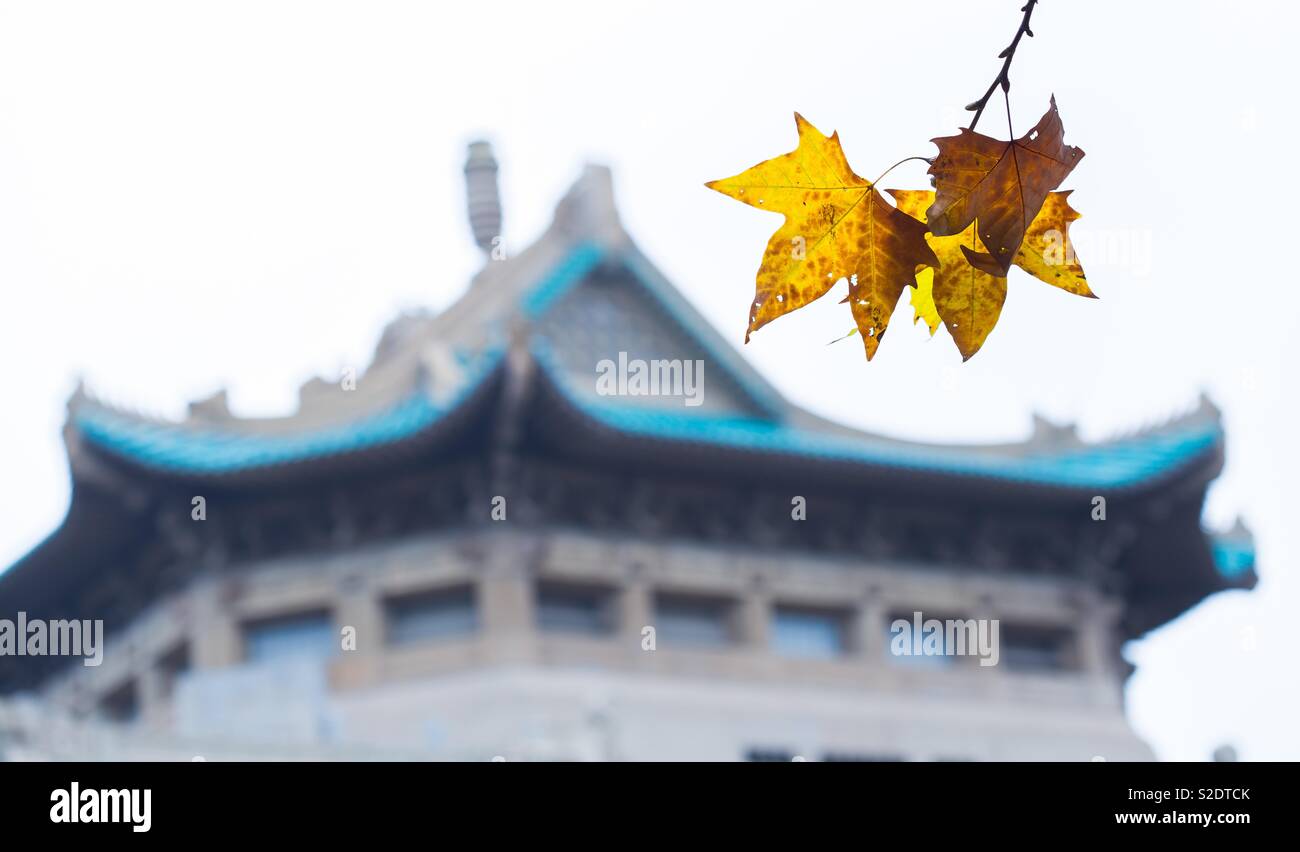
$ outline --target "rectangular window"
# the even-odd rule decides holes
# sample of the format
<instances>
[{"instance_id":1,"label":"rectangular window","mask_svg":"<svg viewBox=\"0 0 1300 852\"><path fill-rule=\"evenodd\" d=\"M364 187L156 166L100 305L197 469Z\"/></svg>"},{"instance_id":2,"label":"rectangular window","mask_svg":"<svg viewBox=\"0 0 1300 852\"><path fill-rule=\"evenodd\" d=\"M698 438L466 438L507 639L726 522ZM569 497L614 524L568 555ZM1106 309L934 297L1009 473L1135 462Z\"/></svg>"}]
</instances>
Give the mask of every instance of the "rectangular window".
<instances>
[{"instance_id":1,"label":"rectangular window","mask_svg":"<svg viewBox=\"0 0 1300 852\"><path fill-rule=\"evenodd\" d=\"M615 601L614 591L608 587L547 583L542 583L537 588L535 604L537 624L542 631L586 635L610 635L616 630Z\"/></svg>"},{"instance_id":2,"label":"rectangular window","mask_svg":"<svg viewBox=\"0 0 1300 852\"><path fill-rule=\"evenodd\" d=\"M829 659L842 656L848 652L848 629L849 613L845 611L787 606L776 606L771 627L771 645L778 654L789 657L819 659Z\"/></svg>"},{"instance_id":3,"label":"rectangular window","mask_svg":"<svg viewBox=\"0 0 1300 852\"><path fill-rule=\"evenodd\" d=\"M126 681L104 696L100 702L100 713L105 719L119 723L126 723L136 721L139 712L138 689L136 681L132 679Z\"/></svg>"},{"instance_id":4,"label":"rectangular window","mask_svg":"<svg viewBox=\"0 0 1300 852\"><path fill-rule=\"evenodd\" d=\"M1074 668L1076 664L1074 634L1069 628L1034 625L1001 623L1000 662L1010 669L1020 671L1059 671Z\"/></svg>"},{"instance_id":5,"label":"rectangular window","mask_svg":"<svg viewBox=\"0 0 1300 852\"><path fill-rule=\"evenodd\" d=\"M916 613L912 611L896 611L888 616L885 626L886 655L891 664L909 668L932 669L945 669L956 665L961 658L956 655L956 648L950 644L950 636L945 624L956 617L946 614L936 615L922 614L918 631Z\"/></svg>"},{"instance_id":6,"label":"rectangular window","mask_svg":"<svg viewBox=\"0 0 1300 852\"><path fill-rule=\"evenodd\" d=\"M694 647L719 647L731 644L734 640L733 620L734 602L725 598L675 594L660 594L655 596L653 625L656 632L656 641L667 647L689 646Z\"/></svg>"},{"instance_id":7,"label":"rectangular window","mask_svg":"<svg viewBox=\"0 0 1300 852\"><path fill-rule=\"evenodd\" d=\"M413 644L474 633L478 626L474 590L471 586L465 585L391 598L384 602L387 639L393 645Z\"/></svg>"},{"instance_id":8,"label":"rectangular window","mask_svg":"<svg viewBox=\"0 0 1300 852\"><path fill-rule=\"evenodd\" d=\"M190 652L188 643L181 642L158 658L156 668L161 690L164 695L172 695L175 690L177 680L190 669Z\"/></svg>"},{"instance_id":9,"label":"rectangular window","mask_svg":"<svg viewBox=\"0 0 1300 852\"><path fill-rule=\"evenodd\" d=\"M243 634L245 658L248 662L261 663L290 659L324 659L334 654L339 645L330 613L322 610L305 612L250 622L244 625Z\"/></svg>"}]
</instances>

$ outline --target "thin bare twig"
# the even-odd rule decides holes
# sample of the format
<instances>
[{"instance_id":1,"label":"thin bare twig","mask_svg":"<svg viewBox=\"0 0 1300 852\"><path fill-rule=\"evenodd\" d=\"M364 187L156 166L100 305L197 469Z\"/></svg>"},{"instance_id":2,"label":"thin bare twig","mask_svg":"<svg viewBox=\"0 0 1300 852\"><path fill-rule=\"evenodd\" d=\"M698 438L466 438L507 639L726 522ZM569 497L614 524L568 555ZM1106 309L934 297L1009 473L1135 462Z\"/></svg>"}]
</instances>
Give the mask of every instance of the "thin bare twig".
<instances>
[{"instance_id":1,"label":"thin bare twig","mask_svg":"<svg viewBox=\"0 0 1300 852\"><path fill-rule=\"evenodd\" d=\"M1009 70L1014 54L1023 35L1034 37L1029 25L1033 9L1039 0L1028 0L1022 9L1024 15L1012 41L999 55L1004 61L1000 71L983 96L978 100L969 104L964 108L975 113L968 129L974 130L990 98L1000 85L1005 94L1010 89Z\"/></svg>"}]
</instances>

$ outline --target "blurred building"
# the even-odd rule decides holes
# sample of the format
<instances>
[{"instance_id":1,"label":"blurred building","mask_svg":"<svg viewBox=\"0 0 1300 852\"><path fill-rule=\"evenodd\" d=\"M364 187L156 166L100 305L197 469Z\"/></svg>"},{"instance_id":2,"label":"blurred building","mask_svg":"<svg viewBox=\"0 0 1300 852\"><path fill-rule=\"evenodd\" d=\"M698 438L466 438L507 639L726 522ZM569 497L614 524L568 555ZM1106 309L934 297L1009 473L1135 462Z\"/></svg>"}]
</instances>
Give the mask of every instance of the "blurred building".
<instances>
[{"instance_id":1,"label":"blurred building","mask_svg":"<svg viewBox=\"0 0 1300 852\"><path fill-rule=\"evenodd\" d=\"M830 423L786 402L636 249L619 222L607 170L591 166L560 203L549 231L518 257L501 258L494 161L480 144L466 168L476 241L490 256L463 296L442 314L402 316L386 330L366 371L305 384L294 416L253 420L231 416L221 395L193 404L185 422L160 422L76 393L65 430L74 496L62 527L0 578L0 617L105 619L109 636L101 667L66 658L0 656L0 748L13 757L374 757L445 759L915 760L1149 758L1124 718L1122 643L1164 624L1216 591L1254 586L1253 545L1245 530L1215 538L1200 527L1204 491L1222 468L1223 428L1210 404L1160 426L1095 445L1042 421L1026 443L962 448L895 441ZM999 618L999 664L958 656L901 657L890 652L889 622L918 611L935 618ZM666 388L602 382L602 361L626 372L659 362ZM702 363L694 390L674 391L685 370Z\"/></svg>"}]
</instances>

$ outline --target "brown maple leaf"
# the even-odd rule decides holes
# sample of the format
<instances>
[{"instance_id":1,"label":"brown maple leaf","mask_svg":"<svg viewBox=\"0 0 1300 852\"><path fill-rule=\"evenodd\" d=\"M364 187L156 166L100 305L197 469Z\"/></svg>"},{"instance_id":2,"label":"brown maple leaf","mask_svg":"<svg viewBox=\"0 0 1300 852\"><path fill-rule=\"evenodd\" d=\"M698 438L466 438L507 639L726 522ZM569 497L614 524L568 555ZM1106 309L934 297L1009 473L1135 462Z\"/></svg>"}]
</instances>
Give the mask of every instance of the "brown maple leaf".
<instances>
[{"instance_id":1,"label":"brown maple leaf","mask_svg":"<svg viewBox=\"0 0 1300 852\"><path fill-rule=\"evenodd\" d=\"M1048 111L1027 135L1012 141L998 140L965 128L957 135L933 139L940 150L929 169L936 191L936 199L925 214L931 231L939 237L959 235L974 223L987 252L962 249L970 264L990 274L1004 276L1015 258L1026 233L1046 199L1082 159L1084 151L1063 143L1063 126L1053 97Z\"/></svg>"},{"instance_id":2,"label":"brown maple leaf","mask_svg":"<svg viewBox=\"0 0 1300 852\"><path fill-rule=\"evenodd\" d=\"M795 151L761 163L733 177L710 182L706 186L751 206L783 214L786 220L769 241L756 277L755 299L750 310L746 336L775 319L821 298L839 279L850 278L849 302L869 360L873 357L904 288L914 283L918 266L938 266L938 260L925 243L925 227L890 204L871 183L851 171L836 133L828 138L796 112L799 143Z\"/></svg>"},{"instance_id":3,"label":"brown maple leaf","mask_svg":"<svg viewBox=\"0 0 1300 852\"><path fill-rule=\"evenodd\" d=\"M984 248L973 223L963 231L953 236L927 235L927 241L941 263L933 273L931 293L933 307L961 353L963 361L968 360L979 350L998 321L1007 293L1007 279L1004 274L991 272L966 262L971 255L983 253ZM910 216L923 219L934 198L934 193L927 190L890 190L899 209Z\"/></svg>"},{"instance_id":4,"label":"brown maple leaf","mask_svg":"<svg viewBox=\"0 0 1300 852\"><path fill-rule=\"evenodd\" d=\"M997 322L1007 294L1007 281L999 268L971 263L971 258L988 257L984 244L976 234L976 222L959 234L943 237L928 234L926 239L940 261L938 269L919 272L913 300L918 318L924 318L933 334L937 324L942 324L949 332L966 361L978 351ZM1069 190L1050 193L1026 233L1025 239L1015 255L1014 264L1040 280L1077 295L1096 298L1088 286L1068 234L1069 224L1080 216L1068 203ZM922 221L935 198L933 191L889 189L901 211Z\"/></svg>"}]
</instances>

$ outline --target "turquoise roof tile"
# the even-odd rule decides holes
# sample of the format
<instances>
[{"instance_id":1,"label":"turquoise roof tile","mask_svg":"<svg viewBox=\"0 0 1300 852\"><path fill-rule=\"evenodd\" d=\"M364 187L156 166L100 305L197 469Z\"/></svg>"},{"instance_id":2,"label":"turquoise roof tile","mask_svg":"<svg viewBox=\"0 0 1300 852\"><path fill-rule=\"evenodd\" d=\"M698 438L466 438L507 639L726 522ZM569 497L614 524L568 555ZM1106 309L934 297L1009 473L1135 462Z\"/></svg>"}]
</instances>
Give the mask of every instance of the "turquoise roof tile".
<instances>
[{"instance_id":1,"label":"turquoise roof tile","mask_svg":"<svg viewBox=\"0 0 1300 852\"><path fill-rule=\"evenodd\" d=\"M1231 580L1244 576L1254 569L1256 558L1256 553L1253 541L1235 541L1216 538L1212 540L1212 550L1216 566L1221 576Z\"/></svg>"},{"instance_id":2,"label":"turquoise roof tile","mask_svg":"<svg viewBox=\"0 0 1300 852\"><path fill-rule=\"evenodd\" d=\"M485 354L472 369L468 379L453 397L439 406L425 392L415 392L391 406L340 425L295 434L273 435L186 426L142 420L95 404L80 405L72 421L87 440L111 452L155 468L201 474L222 474L360 451L399 442L430 427L462 402L501 360L499 351Z\"/></svg>"},{"instance_id":3,"label":"turquoise roof tile","mask_svg":"<svg viewBox=\"0 0 1300 852\"><path fill-rule=\"evenodd\" d=\"M986 477L1059 486L1109 488L1130 486L1173 470L1206 452L1220 440L1221 431L1217 424L1201 424L1140 436L1116 443L1072 447L1042 452L1027 451L1022 455L996 455L973 448L873 443L869 437L854 439L754 418L711 416L598 401L567 390L566 397L588 415L611 428L648 437L899 468Z\"/></svg>"}]
</instances>

